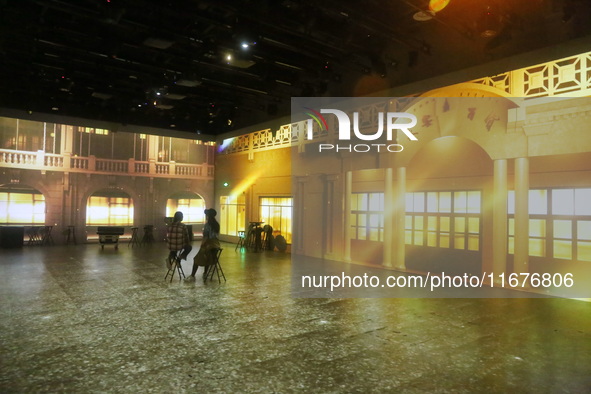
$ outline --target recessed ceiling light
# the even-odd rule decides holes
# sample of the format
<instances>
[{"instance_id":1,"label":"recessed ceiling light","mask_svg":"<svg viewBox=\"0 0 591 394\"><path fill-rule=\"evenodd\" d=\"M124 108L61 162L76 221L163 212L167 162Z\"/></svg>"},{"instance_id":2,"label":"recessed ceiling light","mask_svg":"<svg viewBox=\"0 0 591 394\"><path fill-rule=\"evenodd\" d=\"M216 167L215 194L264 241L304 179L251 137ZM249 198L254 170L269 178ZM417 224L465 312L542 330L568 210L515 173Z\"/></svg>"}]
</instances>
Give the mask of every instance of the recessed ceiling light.
<instances>
[{"instance_id":1,"label":"recessed ceiling light","mask_svg":"<svg viewBox=\"0 0 591 394\"><path fill-rule=\"evenodd\" d=\"M166 98L174 100L181 100L185 98L186 96L181 94L167 93L165 96Z\"/></svg>"},{"instance_id":2,"label":"recessed ceiling light","mask_svg":"<svg viewBox=\"0 0 591 394\"><path fill-rule=\"evenodd\" d=\"M176 85L178 85L188 87L193 87L201 85L201 82L196 80L181 79L177 81L176 80Z\"/></svg>"},{"instance_id":3,"label":"recessed ceiling light","mask_svg":"<svg viewBox=\"0 0 591 394\"><path fill-rule=\"evenodd\" d=\"M431 11L418 11L420 12L416 12L413 16L413 19L420 22L423 22L431 20L435 15L435 13Z\"/></svg>"},{"instance_id":4,"label":"recessed ceiling light","mask_svg":"<svg viewBox=\"0 0 591 394\"><path fill-rule=\"evenodd\" d=\"M107 93L94 92L90 95L93 97L105 100L112 98L112 95Z\"/></svg>"},{"instance_id":5,"label":"recessed ceiling light","mask_svg":"<svg viewBox=\"0 0 591 394\"><path fill-rule=\"evenodd\" d=\"M143 43L146 46L159 49L167 49L173 45L174 43L173 41L165 40L166 39L154 38L151 37L146 39Z\"/></svg>"}]
</instances>

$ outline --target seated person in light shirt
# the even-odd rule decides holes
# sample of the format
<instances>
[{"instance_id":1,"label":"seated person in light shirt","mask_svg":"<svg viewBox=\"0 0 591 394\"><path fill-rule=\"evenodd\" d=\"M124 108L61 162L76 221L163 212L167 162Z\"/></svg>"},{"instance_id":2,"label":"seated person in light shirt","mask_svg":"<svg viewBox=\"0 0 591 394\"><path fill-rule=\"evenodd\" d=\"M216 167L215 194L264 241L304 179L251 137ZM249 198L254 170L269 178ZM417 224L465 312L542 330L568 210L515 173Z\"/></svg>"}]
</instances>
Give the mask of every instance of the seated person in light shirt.
<instances>
[{"instance_id":1,"label":"seated person in light shirt","mask_svg":"<svg viewBox=\"0 0 591 394\"><path fill-rule=\"evenodd\" d=\"M177 255L180 250L179 260L185 260L192 249L188 233L187 228L182 222L183 218L183 212L177 211L174 216L172 224L169 225L167 229L167 240L168 248L170 251L167 261L169 268L172 261Z\"/></svg>"}]
</instances>

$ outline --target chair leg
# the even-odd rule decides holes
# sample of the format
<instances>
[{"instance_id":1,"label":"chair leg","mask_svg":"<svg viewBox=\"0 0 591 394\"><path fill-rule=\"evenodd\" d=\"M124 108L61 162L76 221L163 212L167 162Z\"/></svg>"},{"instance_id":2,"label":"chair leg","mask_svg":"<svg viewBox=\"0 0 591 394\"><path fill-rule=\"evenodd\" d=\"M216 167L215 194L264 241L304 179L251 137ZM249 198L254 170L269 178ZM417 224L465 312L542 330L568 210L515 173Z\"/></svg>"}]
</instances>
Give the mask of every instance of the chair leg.
<instances>
[{"instance_id":1,"label":"chair leg","mask_svg":"<svg viewBox=\"0 0 591 394\"><path fill-rule=\"evenodd\" d=\"M205 271L204 274L204 283L207 282L208 278L211 282L214 274L214 265L204 266Z\"/></svg>"},{"instance_id":2,"label":"chair leg","mask_svg":"<svg viewBox=\"0 0 591 394\"><path fill-rule=\"evenodd\" d=\"M219 276L221 272L221 274L225 282L226 282L226 278L220 263L219 264L219 260L217 263L218 278L219 279L221 284L220 276Z\"/></svg>"},{"instance_id":3,"label":"chair leg","mask_svg":"<svg viewBox=\"0 0 591 394\"><path fill-rule=\"evenodd\" d=\"M186 277L183 270L180 258L177 256L172 260L170 268L168 268L167 272L164 279L166 280L169 274L171 278L170 281L171 283L172 281L176 270L178 272L179 280Z\"/></svg>"},{"instance_id":4,"label":"chair leg","mask_svg":"<svg viewBox=\"0 0 591 394\"><path fill-rule=\"evenodd\" d=\"M210 265L205 267L206 269L204 276L204 281L205 283L208 279L212 282L214 275L217 275L218 281L220 284L222 276L226 283L226 278L221 266L219 259L220 255L221 255L222 249L216 249L212 251L212 258L214 263Z\"/></svg>"},{"instance_id":5,"label":"chair leg","mask_svg":"<svg viewBox=\"0 0 591 394\"><path fill-rule=\"evenodd\" d=\"M176 265L178 272L179 280L181 280L181 275L183 279L184 277L185 279L185 275L182 266L181 260L178 257L176 260Z\"/></svg>"},{"instance_id":6,"label":"chair leg","mask_svg":"<svg viewBox=\"0 0 591 394\"><path fill-rule=\"evenodd\" d=\"M176 259L176 257L172 262L171 271L170 282L172 282L176 269L177 271Z\"/></svg>"},{"instance_id":7,"label":"chair leg","mask_svg":"<svg viewBox=\"0 0 591 394\"><path fill-rule=\"evenodd\" d=\"M171 282L172 280L172 276L174 276L174 263L172 262L170 262L170 268L168 268L167 272L164 279L166 280L169 274L171 275ZM167 258L166 260L167 264L169 262L169 258Z\"/></svg>"}]
</instances>

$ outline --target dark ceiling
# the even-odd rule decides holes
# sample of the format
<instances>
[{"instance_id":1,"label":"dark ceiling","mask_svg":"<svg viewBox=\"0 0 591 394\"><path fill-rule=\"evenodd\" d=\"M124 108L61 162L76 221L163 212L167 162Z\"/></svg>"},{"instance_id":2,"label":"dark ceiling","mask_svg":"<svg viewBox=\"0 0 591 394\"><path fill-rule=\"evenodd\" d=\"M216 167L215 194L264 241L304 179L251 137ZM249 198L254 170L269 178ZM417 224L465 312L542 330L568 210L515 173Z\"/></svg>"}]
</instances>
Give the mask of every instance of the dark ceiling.
<instances>
[{"instance_id":1,"label":"dark ceiling","mask_svg":"<svg viewBox=\"0 0 591 394\"><path fill-rule=\"evenodd\" d=\"M188 0L166 1L114 0L0 0L0 107L5 108L216 135L289 113L290 98L296 96L353 96L364 95L565 41L589 34L591 29L591 0L451 0L446 8L434 15L427 12L429 0Z\"/></svg>"}]
</instances>

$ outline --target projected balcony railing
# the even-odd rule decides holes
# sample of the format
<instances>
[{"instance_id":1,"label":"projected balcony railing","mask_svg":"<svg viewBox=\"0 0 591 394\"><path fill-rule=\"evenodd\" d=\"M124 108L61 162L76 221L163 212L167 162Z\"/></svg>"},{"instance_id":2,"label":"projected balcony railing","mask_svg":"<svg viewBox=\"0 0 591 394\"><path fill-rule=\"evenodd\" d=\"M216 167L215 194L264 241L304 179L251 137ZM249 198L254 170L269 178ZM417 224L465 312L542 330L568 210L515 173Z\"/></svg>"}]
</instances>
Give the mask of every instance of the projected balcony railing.
<instances>
[{"instance_id":1,"label":"projected balcony railing","mask_svg":"<svg viewBox=\"0 0 591 394\"><path fill-rule=\"evenodd\" d=\"M202 164L192 164L171 162L137 161L133 159L123 160L114 160L98 158L94 156L84 157L53 154L49 154L42 151L32 152L0 149L0 167L16 168L36 170L45 170L77 173L130 175L137 176L196 179L194 178L212 179L214 175L214 165Z\"/></svg>"},{"instance_id":2,"label":"projected balcony railing","mask_svg":"<svg viewBox=\"0 0 591 394\"><path fill-rule=\"evenodd\" d=\"M509 94L514 97L534 98L539 97L587 97L591 92L591 51L577 55L503 73L495 76L482 78L471 82L492 87Z\"/></svg>"},{"instance_id":3,"label":"projected balcony railing","mask_svg":"<svg viewBox=\"0 0 591 394\"><path fill-rule=\"evenodd\" d=\"M520 69L510 71L497 75L469 81L474 84L483 85L513 97L530 99L542 97L587 97L591 95L591 52L587 52L576 55ZM305 129L305 121L281 126L275 131L269 129L257 131L225 140L217 152L224 154L248 154L249 158L253 158L254 152L296 146L300 147L311 142L304 138ZM312 141L316 143L331 142L336 138L329 131L321 129L314 122ZM380 111L382 104L360 108L360 112ZM366 127L370 130L375 130L375 125L363 125L359 127Z\"/></svg>"}]
</instances>

